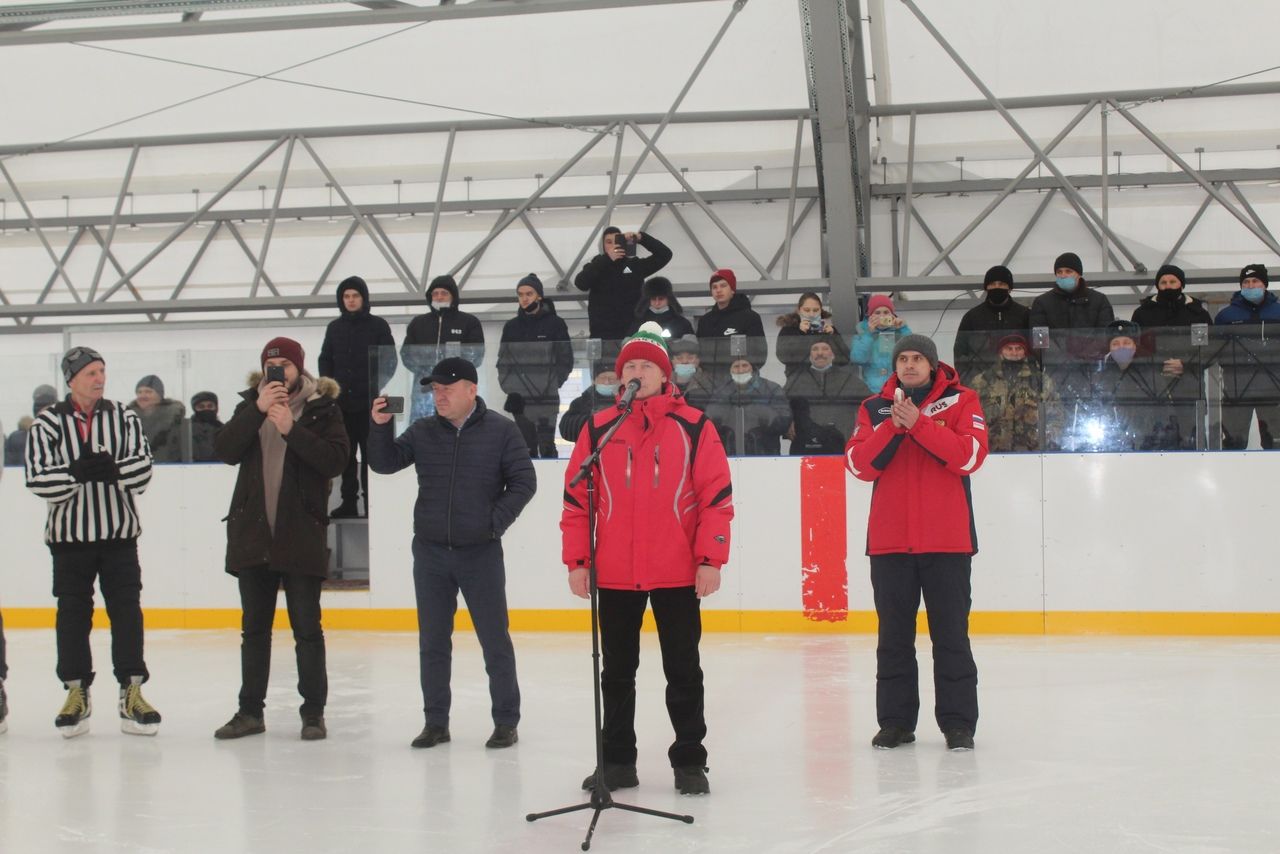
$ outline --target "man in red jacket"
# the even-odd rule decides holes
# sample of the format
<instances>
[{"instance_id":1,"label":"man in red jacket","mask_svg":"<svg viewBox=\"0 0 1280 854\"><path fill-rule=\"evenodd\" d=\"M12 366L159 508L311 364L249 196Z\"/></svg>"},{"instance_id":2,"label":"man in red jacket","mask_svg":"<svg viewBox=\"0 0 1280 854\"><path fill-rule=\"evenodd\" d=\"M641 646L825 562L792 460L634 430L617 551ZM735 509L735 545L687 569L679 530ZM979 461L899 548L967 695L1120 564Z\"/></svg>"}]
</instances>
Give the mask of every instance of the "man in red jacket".
<instances>
[{"instance_id":1,"label":"man in red jacket","mask_svg":"<svg viewBox=\"0 0 1280 854\"><path fill-rule=\"evenodd\" d=\"M671 378L673 368L659 325L648 321L622 347L615 366L622 385L639 380L634 408L604 449L597 471L597 577L603 666L602 673L604 760L604 781L610 790L637 786L634 718L641 623L647 604L652 605L667 682L666 703L676 737L668 752L677 790L684 794L707 794L703 674L699 664L700 600L719 590L721 566L727 561L733 506L728 462L718 434L702 412L686 404ZM588 500L585 481L571 488L567 484L611 424L623 416L616 406L595 413L579 434L567 470L562 520L563 552L571 593L589 598ZM583 789L594 789L595 774L584 780Z\"/></svg>"},{"instance_id":2,"label":"man in red jacket","mask_svg":"<svg viewBox=\"0 0 1280 854\"><path fill-rule=\"evenodd\" d=\"M977 550L969 480L987 456L987 434L978 394L959 383L955 369L938 361L936 345L924 335L908 335L897 341L893 353L894 372L878 395L867 398L859 408L857 426L845 449L847 467L856 478L875 483L869 518L867 544L879 631L877 654L877 715L880 729L871 744L884 750L912 742L920 705L915 647L916 616L923 593L933 649L936 718L949 750L971 750L977 721L977 674L968 636L968 619L971 602L971 557Z\"/></svg>"}]
</instances>

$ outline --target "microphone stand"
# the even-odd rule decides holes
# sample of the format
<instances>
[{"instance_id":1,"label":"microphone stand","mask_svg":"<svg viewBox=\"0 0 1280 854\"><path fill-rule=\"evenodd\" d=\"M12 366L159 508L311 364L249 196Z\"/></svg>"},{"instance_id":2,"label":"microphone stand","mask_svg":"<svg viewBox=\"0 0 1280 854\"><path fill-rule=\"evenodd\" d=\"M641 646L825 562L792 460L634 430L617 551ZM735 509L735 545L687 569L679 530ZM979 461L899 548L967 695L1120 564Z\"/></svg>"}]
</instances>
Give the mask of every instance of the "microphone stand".
<instances>
[{"instance_id":1,"label":"microphone stand","mask_svg":"<svg viewBox=\"0 0 1280 854\"><path fill-rule=\"evenodd\" d=\"M693 823L695 817L660 811L614 801L604 779L603 730L598 592L596 562L596 504L595 471L604 448L632 411L632 401L626 400L622 413L602 436L595 449L583 462L569 484L570 488L585 479L587 484L588 513L589 563L588 569L592 639L595 744L596 759L595 784L587 802L526 815L526 821L531 822L548 817L589 809L594 812L580 850L588 851L601 812L608 809L617 809L679 821L689 824Z\"/></svg>"}]
</instances>

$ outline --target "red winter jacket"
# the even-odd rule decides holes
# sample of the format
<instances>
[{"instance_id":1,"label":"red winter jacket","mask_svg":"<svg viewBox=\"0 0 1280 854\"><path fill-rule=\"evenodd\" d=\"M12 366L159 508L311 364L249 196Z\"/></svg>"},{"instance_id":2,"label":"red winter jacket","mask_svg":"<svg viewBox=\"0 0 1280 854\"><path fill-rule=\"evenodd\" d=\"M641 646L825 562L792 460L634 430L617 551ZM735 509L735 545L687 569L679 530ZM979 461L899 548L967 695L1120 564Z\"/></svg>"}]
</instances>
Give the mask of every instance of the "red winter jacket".
<instances>
[{"instance_id":1,"label":"red winter jacket","mask_svg":"<svg viewBox=\"0 0 1280 854\"><path fill-rule=\"evenodd\" d=\"M891 374L880 394L866 399L860 407L856 427L845 449L847 469L858 479L875 483L868 522L867 554L916 553L977 553L977 545L968 475L980 468L987 454L987 432L978 394L959 383L954 368L939 362L932 388L920 408L922 413L910 431L893 426L890 409L899 380Z\"/></svg>"},{"instance_id":2,"label":"red winter jacket","mask_svg":"<svg viewBox=\"0 0 1280 854\"><path fill-rule=\"evenodd\" d=\"M673 388L653 397L635 401L633 411L606 446L596 476L597 526L597 583L601 588L640 590L693 586L698 565L705 564L719 568L727 561L733 505L728 461L717 432L701 411L691 408ZM620 413L614 406L596 413L580 433L566 471L562 527L564 564L571 569L589 566L587 481L567 487L594 445Z\"/></svg>"}]
</instances>

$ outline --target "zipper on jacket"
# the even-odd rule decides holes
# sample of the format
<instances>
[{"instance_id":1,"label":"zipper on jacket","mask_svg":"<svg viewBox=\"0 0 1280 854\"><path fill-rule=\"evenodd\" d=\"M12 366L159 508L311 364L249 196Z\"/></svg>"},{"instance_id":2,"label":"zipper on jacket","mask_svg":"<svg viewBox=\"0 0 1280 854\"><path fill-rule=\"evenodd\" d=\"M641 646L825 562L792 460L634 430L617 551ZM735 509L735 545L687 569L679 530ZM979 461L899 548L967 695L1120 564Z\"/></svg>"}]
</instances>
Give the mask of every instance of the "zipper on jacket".
<instances>
[{"instance_id":1,"label":"zipper on jacket","mask_svg":"<svg viewBox=\"0 0 1280 854\"><path fill-rule=\"evenodd\" d=\"M660 460L659 447L655 447L654 452L654 464L653 487L657 488L659 484L659 464Z\"/></svg>"},{"instance_id":2,"label":"zipper on jacket","mask_svg":"<svg viewBox=\"0 0 1280 854\"><path fill-rule=\"evenodd\" d=\"M633 451L631 447L628 447L627 452L627 460L625 482L626 487L630 490L632 477L632 467Z\"/></svg>"},{"instance_id":3,"label":"zipper on jacket","mask_svg":"<svg viewBox=\"0 0 1280 854\"><path fill-rule=\"evenodd\" d=\"M452 541L452 516L457 465L461 439L462 428L458 427L455 439L455 446L453 455L449 491L449 499L447 517L447 535L448 547L451 551L454 547Z\"/></svg>"}]
</instances>

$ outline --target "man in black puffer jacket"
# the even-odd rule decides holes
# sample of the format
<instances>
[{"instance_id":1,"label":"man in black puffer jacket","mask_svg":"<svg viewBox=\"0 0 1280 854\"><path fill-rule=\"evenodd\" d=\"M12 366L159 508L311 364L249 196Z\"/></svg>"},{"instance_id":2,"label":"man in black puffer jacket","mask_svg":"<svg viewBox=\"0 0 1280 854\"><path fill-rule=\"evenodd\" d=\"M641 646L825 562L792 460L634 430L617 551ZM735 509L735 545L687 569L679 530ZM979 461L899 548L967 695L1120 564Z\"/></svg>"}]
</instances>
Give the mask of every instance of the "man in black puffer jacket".
<instances>
[{"instance_id":1,"label":"man in black puffer jacket","mask_svg":"<svg viewBox=\"0 0 1280 854\"><path fill-rule=\"evenodd\" d=\"M1014 283L1013 274L1003 264L990 267L984 277L985 300L965 312L958 327L954 347L954 364L962 384L968 385L975 376L997 365L1000 360L997 343L1011 334L1019 334L1029 338L1029 326L1030 310L1013 299L1011 293Z\"/></svg>"},{"instance_id":2,"label":"man in black puffer jacket","mask_svg":"<svg viewBox=\"0 0 1280 854\"><path fill-rule=\"evenodd\" d=\"M409 324L400 350L402 362L416 380L426 375L435 364L448 356L460 356L479 368L485 353L483 329L478 318L459 309L460 302L459 287L451 275L442 275L433 279L426 294L430 309L429 313L417 317ZM432 414L433 410L429 386L422 386L415 382L412 388L412 417L417 418Z\"/></svg>"},{"instance_id":3,"label":"man in black puffer jacket","mask_svg":"<svg viewBox=\"0 0 1280 854\"><path fill-rule=\"evenodd\" d=\"M728 382L730 375L730 366L736 356L746 356L758 374L768 358L768 346L760 316L751 307L749 297L737 291L736 275L730 269L719 269L711 277L709 285L714 303L710 310L699 318L696 335L700 342L701 364L714 386ZM733 338L740 335L745 336L744 351L735 354Z\"/></svg>"},{"instance_id":4,"label":"man in black puffer jacket","mask_svg":"<svg viewBox=\"0 0 1280 854\"><path fill-rule=\"evenodd\" d=\"M602 252L593 258L575 277L574 284L577 289L588 293L589 336L604 340L606 357L611 359L617 352L623 339L627 337L634 324L634 309L641 296L643 281L667 265L673 256L671 250L653 236L642 233L624 233L611 225L602 232ZM643 258L628 255L627 245L643 247L650 255Z\"/></svg>"},{"instance_id":5,"label":"man in black puffer jacket","mask_svg":"<svg viewBox=\"0 0 1280 854\"><path fill-rule=\"evenodd\" d=\"M461 590L482 648L489 685L495 729L486 747L505 748L516 743L520 704L514 652L509 632L501 538L536 492L536 478L525 441L516 425L488 407L476 394L477 372L469 361L456 357L442 360L422 382L431 384L437 414L414 421L398 438L393 435L392 416L383 412L385 398L376 398L371 411L370 465L378 474L390 474L415 465L419 489L414 511L413 570L419 620L420 677L424 698L425 727L411 745L424 749L449 741L450 687L453 618Z\"/></svg>"},{"instance_id":6,"label":"man in black puffer jacket","mask_svg":"<svg viewBox=\"0 0 1280 854\"><path fill-rule=\"evenodd\" d=\"M529 447L532 457L556 458L558 454L555 443L557 417L559 410L559 390L573 369L573 352L566 324L556 313L552 301L544 297L543 284L535 274L531 273L520 280L516 289L519 306L515 317L504 324L497 365L500 388L510 396L517 396L522 403L522 412L533 427L534 438Z\"/></svg>"},{"instance_id":7,"label":"man in black puffer jacket","mask_svg":"<svg viewBox=\"0 0 1280 854\"><path fill-rule=\"evenodd\" d=\"M1114 312L1106 295L1088 286L1083 276L1080 256L1068 251L1057 257L1054 263L1055 284L1052 289L1035 298L1031 306L1029 320L1030 328L1046 327L1050 330L1049 345L1041 357L1045 370L1057 385L1067 407L1073 406L1076 399L1086 398L1091 395L1092 374L1098 362L1108 354L1109 340L1105 329L1114 319Z\"/></svg>"},{"instance_id":8,"label":"man in black puffer jacket","mask_svg":"<svg viewBox=\"0 0 1280 854\"><path fill-rule=\"evenodd\" d=\"M342 475L340 506L330 515L338 519L358 516L357 501L362 484L364 489L366 515L368 510L368 470L367 457L368 413L373 394L380 392L396 370L394 340L387 321L372 314L367 285L361 277L351 276L341 282L336 290L340 316L328 324L318 362L321 375L336 380L341 390L338 400L351 448L348 464ZM376 373L378 389L370 389L370 375ZM356 449L359 453L359 477L357 481ZM374 346L385 349L370 352Z\"/></svg>"}]
</instances>

